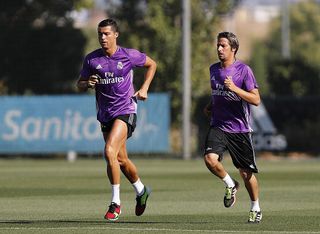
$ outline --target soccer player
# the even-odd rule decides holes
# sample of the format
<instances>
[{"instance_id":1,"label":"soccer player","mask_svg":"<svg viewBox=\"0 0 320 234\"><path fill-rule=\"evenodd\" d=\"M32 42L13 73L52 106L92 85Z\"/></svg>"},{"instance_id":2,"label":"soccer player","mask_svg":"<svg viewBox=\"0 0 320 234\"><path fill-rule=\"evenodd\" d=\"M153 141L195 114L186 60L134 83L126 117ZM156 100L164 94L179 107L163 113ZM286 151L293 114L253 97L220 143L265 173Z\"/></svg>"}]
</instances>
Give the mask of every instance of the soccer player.
<instances>
[{"instance_id":1,"label":"soccer player","mask_svg":"<svg viewBox=\"0 0 320 234\"><path fill-rule=\"evenodd\" d=\"M97 118L101 125L101 128L105 142L104 153L107 164L107 174L111 187L112 194L111 203L104 217L106 219L112 221L118 220L121 211L120 192L120 170L130 182L134 188L136 193L136 202L135 213L138 217L143 214L146 207L147 200L151 192L150 188L145 186L140 179L136 167L128 157L126 146L126 141L132 134L136 125L137 100L146 100L148 96L147 93L156 71L156 62L146 55L137 50L123 47L117 45L117 40L119 33L117 22L112 19L105 19L99 23L97 28L98 38L101 48L95 50L87 55L84 60L83 65L77 85L80 91L86 91L89 89L95 89L97 113ZM133 67L145 67L146 69L144 81L140 89L135 92L133 85Z\"/></svg>"},{"instance_id":2,"label":"soccer player","mask_svg":"<svg viewBox=\"0 0 320 234\"><path fill-rule=\"evenodd\" d=\"M239 47L239 43L237 38L232 32L220 32L217 37L217 54L220 62L215 63L210 66L210 79L212 91L211 100L204 110L207 115L211 116L210 128L207 135L205 143L204 161L210 172L222 180L226 186L224 198L224 206L228 208L233 206L236 201L236 194L240 184L228 174L222 164L223 154L228 149L234 165L239 171L251 200L251 205L248 222L251 223L258 223L262 220L262 215L259 204L259 199L258 182L254 174L258 172L255 160L255 154L252 141L250 122L250 105L259 105L260 101L260 97L257 83L252 71L249 66L238 60L235 57Z\"/></svg>"}]
</instances>

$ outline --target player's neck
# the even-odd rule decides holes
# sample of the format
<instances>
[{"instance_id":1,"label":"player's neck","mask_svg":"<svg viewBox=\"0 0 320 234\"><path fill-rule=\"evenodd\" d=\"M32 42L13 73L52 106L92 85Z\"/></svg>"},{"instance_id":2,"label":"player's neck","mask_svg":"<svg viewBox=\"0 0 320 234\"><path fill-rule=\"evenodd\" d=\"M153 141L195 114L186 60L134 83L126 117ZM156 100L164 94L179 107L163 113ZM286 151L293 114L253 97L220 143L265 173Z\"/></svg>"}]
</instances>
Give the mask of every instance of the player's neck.
<instances>
[{"instance_id":1,"label":"player's neck","mask_svg":"<svg viewBox=\"0 0 320 234\"><path fill-rule=\"evenodd\" d=\"M226 68L230 66L236 62L236 58L234 57L231 59L225 60L220 62L220 64L222 68Z\"/></svg>"},{"instance_id":2,"label":"player's neck","mask_svg":"<svg viewBox=\"0 0 320 234\"><path fill-rule=\"evenodd\" d=\"M118 46L116 45L112 47L104 50L105 54L109 57L110 57L114 54L115 54L118 48Z\"/></svg>"}]
</instances>

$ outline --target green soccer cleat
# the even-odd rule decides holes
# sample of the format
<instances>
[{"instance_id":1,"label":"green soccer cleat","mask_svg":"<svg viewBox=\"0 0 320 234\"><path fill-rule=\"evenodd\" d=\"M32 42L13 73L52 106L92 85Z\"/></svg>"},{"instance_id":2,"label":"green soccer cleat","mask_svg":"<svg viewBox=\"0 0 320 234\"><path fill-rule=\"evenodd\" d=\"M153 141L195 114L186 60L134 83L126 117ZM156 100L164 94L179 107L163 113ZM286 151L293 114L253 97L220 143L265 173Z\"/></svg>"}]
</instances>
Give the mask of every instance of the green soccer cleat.
<instances>
[{"instance_id":1,"label":"green soccer cleat","mask_svg":"<svg viewBox=\"0 0 320 234\"><path fill-rule=\"evenodd\" d=\"M147 204L147 200L149 196L151 193L151 189L145 186L144 188L144 192L141 196L137 196L136 198L136 202L135 213L137 216L141 216L144 212Z\"/></svg>"},{"instance_id":2,"label":"green soccer cleat","mask_svg":"<svg viewBox=\"0 0 320 234\"><path fill-rule=\"evenodd\" d=\"M262 218L262 212L260 211L252 211L252 210L249 212L249 216L248 223L260 223L260 222Z\"/></svg>"},{"instance_id":3,"label":"green soccer cleat","mask_svg":"<svg viewBox=\"0 0 320 234\"><path fill-rule=\"evenodd\" d=\"M231 207L235 204L236 200L236 194L239 187L239 183L238 182L234 180L235 186L233 187L226 187L226 189L224 199L224 206L227 208Z\"/></svg>"}]
</instances>

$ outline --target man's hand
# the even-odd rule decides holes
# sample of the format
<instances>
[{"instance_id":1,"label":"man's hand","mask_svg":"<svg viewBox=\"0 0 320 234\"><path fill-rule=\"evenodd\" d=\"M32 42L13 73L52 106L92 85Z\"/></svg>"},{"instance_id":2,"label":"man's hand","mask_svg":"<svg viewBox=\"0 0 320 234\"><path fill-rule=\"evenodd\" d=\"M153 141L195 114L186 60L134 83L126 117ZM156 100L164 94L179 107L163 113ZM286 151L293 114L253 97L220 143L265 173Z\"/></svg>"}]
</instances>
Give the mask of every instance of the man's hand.
<instances>
[{"instance_id":1,"label":"man's hand","mask_svg":"<svg viewBox=\"0 0 320 234\"><path fill-rule=\"evenodd\" d=\"M145 101L148 97L147 92L146 90L141 89L137 91L134 95L134 97L135 97L139 100Z\"/></svg>"},{"instance_id":2,"label":"man's hand","mask_svg":"<svg viewBox=\"0 0 320 234\"><path fill-rule=\"evenodd\" d=\"M229 89L229 90L234 92L235 91L237 87L234 83L231 76L227 76L227 77L224 82L225 87Z\"/></svg>"},{"instance_id":3,"label":"man's hand","mask_svg":"<svg viewBox=\"0 0 320 234\"><path fill-rule=\"evenodd\" d=\"M88 84L88 88L93 88L91 89L95 88L96 82L97 84L100 78L100 76L98 75L92 75L89 77Z\"/></svg>"},{"instance_id":4,"label":"man's hand","mask_svg":"<svg viewBox=\"0 0 320 234\"><path fill-rule=\"evenodd\" d=\"M246 91L236 86L232 80L232 77L228 75L224 82L225 87L236 94L241 98L247 102L253 105L257 106L259 105L261 101L259 91L257 88L255 88L249 91Z\"/></svg>"}]
</instances>

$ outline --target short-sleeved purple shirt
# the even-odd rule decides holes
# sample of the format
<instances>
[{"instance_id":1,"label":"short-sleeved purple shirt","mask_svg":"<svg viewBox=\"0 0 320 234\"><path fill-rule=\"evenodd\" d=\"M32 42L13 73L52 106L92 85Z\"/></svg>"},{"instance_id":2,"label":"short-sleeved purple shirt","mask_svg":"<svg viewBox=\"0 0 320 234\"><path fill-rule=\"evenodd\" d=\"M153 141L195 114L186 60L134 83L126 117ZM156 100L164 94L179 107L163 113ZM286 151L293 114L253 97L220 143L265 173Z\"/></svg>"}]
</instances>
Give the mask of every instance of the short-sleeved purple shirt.
<instances>
[{"instance_id":1,"label":"short-sleeved purple shirt","mask_svg":"<svg viewBox=\"0 0 320 234\"><path fill-rule=\"evenodd\" d=\"M132 96L134 95L133 78L133 68L138 67L142 67L146 61L146 54L142 53L137 50L120 47L118 46L117 51L110 57L104 54L103 49L98 49L88 54L85 58L80 76L84 78L88 78L92 75L98 75L100 78L95 87L96 95L97 118L101 123L105 123L120 115L136 113L137 111L137 106L136 99Z\"/></svg>"},{"instance_id":2,"label":"short-sleeved purple shirt","mask_svg":"<svg viewBox=\"0 0 320 234\"><path fill-rule=\"evenodd\" d=\"M232 65L226 68L221 67L220 63L216 63L210 66L210 77L212 93L211 97L212 107L211 126L220 128L221 130L232 133L243 133L252 132L250 125L251 112L250 111L250 104L242 99L235 93L229 90L225 87L224 82L227 76L231 76L235 85L246 91L250 91L258 87L257 83L252 71L249 66L240 61L236 60Z\"/></svg>"}]
</instances>

